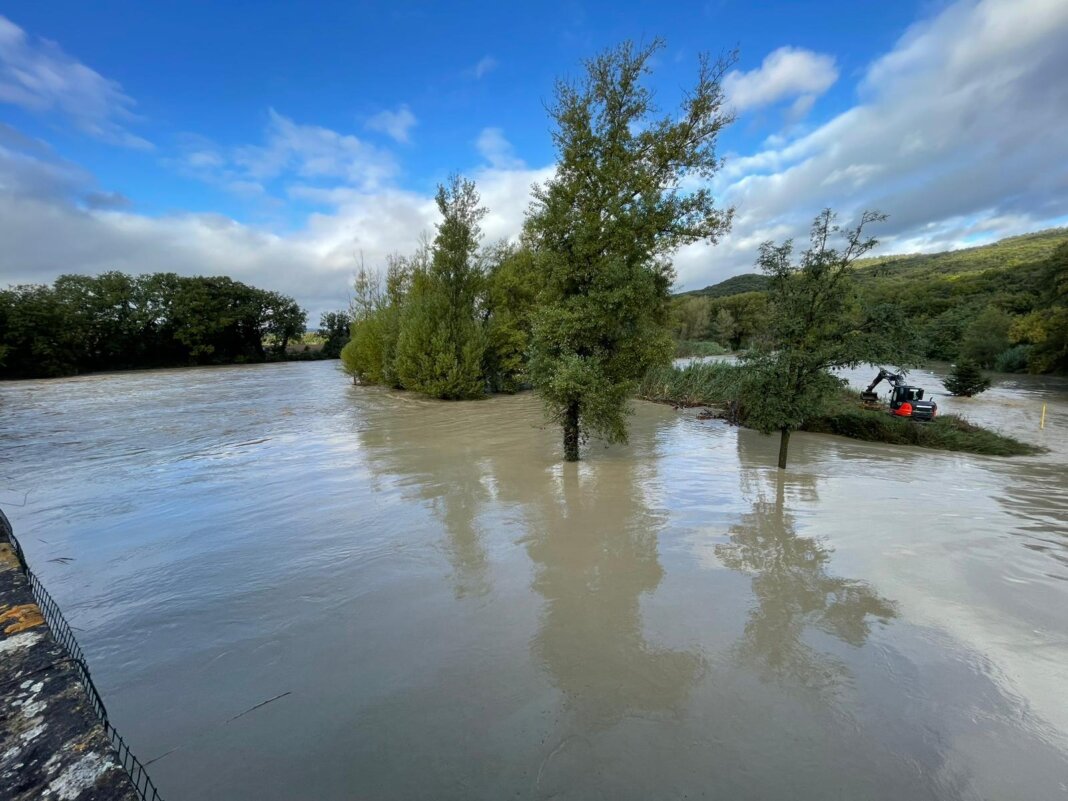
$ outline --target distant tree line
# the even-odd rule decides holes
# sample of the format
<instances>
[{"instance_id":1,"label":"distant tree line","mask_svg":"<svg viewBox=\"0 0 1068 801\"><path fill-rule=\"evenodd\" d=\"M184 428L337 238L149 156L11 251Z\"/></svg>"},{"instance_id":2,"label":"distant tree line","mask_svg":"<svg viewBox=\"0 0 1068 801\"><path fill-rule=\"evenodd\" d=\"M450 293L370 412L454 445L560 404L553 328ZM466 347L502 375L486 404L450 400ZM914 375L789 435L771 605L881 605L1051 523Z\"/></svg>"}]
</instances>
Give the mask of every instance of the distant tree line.
<instances>
[{"instance_id":1,"label":"distant tree line","mask_svg":"<svg viewBox=\"0 0 1068 801\"><path fill-rule=\"evenodd\" d=\"M1013 238L989 246L928 256L890 257L861 260L853 269L859 299L868 308L894 308L915 336L917 353L925 359L971 362L980 367L1006 372L1068 373L1068 232L1061 230ZM756 275L690 294L674 298L672 310L673 332L678 341L711 340L733 351L759 344L769 327L768 292L761 290L722 295L732 287L743 289L768 281L765 275Z\"/></svg>"},{"instance_id":2,"label":"distant tree line","mask_svg":"<svg viewBox=\"0 0 1068 801\"><path fill-rule=\"evenodd\" d=\"M135 276L112 271L98 276L63 275L51 285L21 285L0 291L0 378L53 377L101 370L264 361L272 353L283 354L288 343L304 335L306 314L290 296L255 288L224 277L183 277L169 272Z\"/></svg>"}]
</instances>

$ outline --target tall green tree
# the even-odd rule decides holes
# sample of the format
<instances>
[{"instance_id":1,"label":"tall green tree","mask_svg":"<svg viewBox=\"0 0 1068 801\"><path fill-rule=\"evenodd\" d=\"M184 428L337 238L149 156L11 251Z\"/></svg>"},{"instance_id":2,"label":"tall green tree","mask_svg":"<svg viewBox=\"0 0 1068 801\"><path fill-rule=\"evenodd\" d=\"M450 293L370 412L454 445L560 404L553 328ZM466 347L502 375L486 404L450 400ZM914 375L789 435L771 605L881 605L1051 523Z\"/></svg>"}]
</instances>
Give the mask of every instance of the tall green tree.
<instances>
[{"instance_id":1,"label":"tall green tree","mask_svg":"<svg viewBox=\"0 0 1068 801\"><path fill-rule=\"evenodd\" d=\"M837 368L854 367L862 363L889 363L903 366L914 362L915 339L906 323L889 308L865 308L858 300L850 266L876 246L877 240L865 235L865 227L886 218L882 214L865 211L855 227L843 230L836 223L836 216L829 208L816 217L812 227L809 247L795 264L792 240L777 246L769 241L761 245L758 264L771 281L768 293L768 326L764 336L745 356L746 371L739 391L748 424L766 433L780 432L779 469L786 469L790 434L810 417L819 414L845 383L831 372ZM842 248L833 247L833 240L841 237Z\"/></svg>"},{"instance_id":2,"label":"tall green tree","mask_svg":"<svg viewBox=\"0 0 1068 801\"><path fill-rule=\"evenodd\" d=\"M539 285L535 256L528 248L502 243L490 249L487 255L487 271L482 312L486 343L484 359L484 371L490 390L496 392L516 392L528 383L526 366Z\"/></svg>"},{"instance_id":3,"label":"tall green tree","mask_svg":"<svg viewBox=\"0 0 1068 801\"><path fill-rule=\"evenodd\" d=\"M553 138L558 154L556 175L536 189L525 227L525 239L536 254L542 284L531 340L529 374L552 420L562 424L564 460L578 460L580 443L590 433L609 441L626 441L628 402L643 374L652 366L668 361L672 352L668 300L674 274L669 257L679 246L699 241L715 242L730 226L732 210L716 208L706 182L721 165L714 148L719 133L732 117L725 110L721 80L732 59L701 59L696 83L678 108L660 117L647 82L651 58L664 45L658 40L643 48L626 43L585 63L585 75L578 83L558 82L551 114L555 124Z\"/></svg>"},{"instance_id":4,"label":"tall green tree","mask_svg":"<svg viewBox=\"0 0 1068 801\"><path fill-rule=\"evenodd\" d=\"M425 272L429 261L429 247L425 243L411 258L393 254L388 257L385 278L376 270L370 270L361 264L354 283L355 294L350 309L352 319L349 342L341 349L342 367L353 376L354 381L397 387L402 386L396 371L396 356L402 319L415 274Z\"/></svg>"},{"instance_id":5,"label":"tall green tree","mask_svg":"<svg viewBox=\"0 0 1068 801\"><path fill-rule=\"evenodd\" d=\"M486 387L482 369L485 340L480 322L477 318L477 307L484 280L478 252L481 235L479 224L485 213L473 182L455 175L447 185L439 186L436 201L442 217L433 244L429 269L415 273L402 320L396 355L396 372L405 388L443 399L475 398L483 395Z\"/></svg>"},{"instance_id":6,"label":"tall green tree","mask_svg":"<svg viewBox=\"0 0 1068 801\"><path fill-rule=\"evenodd\" d=\"M1000 309L993 306L989 306L971 322L965 331L960 350L961 359L966 362L973 362L984 368L992 368L1000 354L1010 346L1009 332L1013 322L1012 317Z\"/></svg>"},{"instance_id":7,"label":"tall green tree","mask_svg":"<svg viewBox=\"0 0 1068 801\"><path fill-rule=\"evenodd\" d=\"M349 342L352 319L347 311L339 310L340 311L326 312L321 314L318 333L325 340L322 349L322 353L329 358L339 358L342 348Z\"/></svg>"}]
</instances>

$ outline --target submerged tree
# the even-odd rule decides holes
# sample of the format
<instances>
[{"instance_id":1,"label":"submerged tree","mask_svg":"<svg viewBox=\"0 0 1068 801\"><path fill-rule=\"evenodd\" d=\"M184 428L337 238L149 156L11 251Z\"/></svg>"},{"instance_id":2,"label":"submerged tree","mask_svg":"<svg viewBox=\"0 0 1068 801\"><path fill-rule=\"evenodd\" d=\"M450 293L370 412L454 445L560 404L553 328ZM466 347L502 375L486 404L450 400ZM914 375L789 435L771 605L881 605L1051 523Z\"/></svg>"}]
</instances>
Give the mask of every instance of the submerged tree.
<instances>
[{"instance_id":1,"label":"submerged tree","mask_svg":"<svg viewBox=\"0 0 1068 801\"><path fill-rule=\"evenodd\" d=\"M396 372L404 387L439 398L454 399L479 397L486 391L482 363L485 346L483 332L475 314L484 278L477 254L481 235L479 223L485 213L473 182L454 175L447 186L439 186L436 201L442 216L432 248L429 269L414 272L397 343Z\"/></svg>"},{"instance_id":2,"label":"submerged tree","mask_svg":"<svg viewBox=\"0 0 1068 801\"><path fill-rule=\"evenodd\" d=\"M744 358L748 368L739 391L749 425L765 433L780 431L779 469L786 468L790 434L812 416L817 415L844 384L831 370L866 363L891 363L905 366L913 360L911 329L890 308L864 309L858 301L851 275L851 264L875 247L878 241L865 235L865 227L886 217L866 210L855 228L843 230L836 223L836 216L829 208L816 217L811 230L811 245L793 264L793 242L788 240L779 246L767 241L761 246L758 264L770 278L768 328L761 340ZM842 250L832 246L832 239L840 235L844 241Z\"/></svg>"},{"instance_id":3,"label":"submerged tree","mask_svg":"<svg viewBox=\"0 0 1068 801\"><path fill-rule=\"evenodd\" d=\"M578 460L580 440L591 433L610 441L625 441L627 407L637 382L651 366L668 361L671 353L668 300L674 274L668 257L681 245L703 240L713 243L730 227L731 210L716 209L710 191L701 184L720 168L714 149L718 133L732 118L723 108L722 76L733 60L701 61L697 81L678 110L657 119L651 91L644 83L653 54L663 46L659 39L645 48L626 43L587 62L585 78L576 85L560 81L551 114L557 124L553 136L559 156L556 176L536 189L524 233L537 258L542 288L532 333L529 372L551 418L562 424L565 461Z\"/></svg>"}]
</instances>

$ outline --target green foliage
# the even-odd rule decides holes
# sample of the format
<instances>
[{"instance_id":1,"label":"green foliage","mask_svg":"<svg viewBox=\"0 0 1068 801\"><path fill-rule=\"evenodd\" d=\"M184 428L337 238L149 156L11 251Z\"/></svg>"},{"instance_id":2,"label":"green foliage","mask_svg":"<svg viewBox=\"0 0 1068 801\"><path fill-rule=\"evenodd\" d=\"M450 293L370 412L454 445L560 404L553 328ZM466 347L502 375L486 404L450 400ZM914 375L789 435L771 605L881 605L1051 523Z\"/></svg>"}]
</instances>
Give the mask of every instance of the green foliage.
<instances>
[{"instance_id":1,"label":"green foliage","mask_svg":"<svg viewBox=\"0 0 1068 801\"><path fill-rule=\"evenodd\" d=\"M989 306L974 318L965 330L959 353L963 360L973 362L982 367L991 368L1000 354L1010 346L1009 333L1013 320L1007 313L993 306Z\"/></svg>"},{"instance_id":2,"label":"green foliage","mask_svg":"<svg viewBox=\"0 0 1068 801\"><path fill-rule=\"evenodd\" d=\"M978 364L974 361L962 360L955 364L951 373L943 382L946 390L952 395L970 397L980 393L989 388L992 383L983 374Z\"/></svg>"},{"instance_id":3,"label":"green foliage","mask_svg":"<svg viewBox=\"0 0 1068 801\"><path fill-rule=\"evenodd\" d=\"M1040 448L999 433L980 427L954 415L941 415L931 422L919 423L882 412L861 408L858 395L852 392L843 392L830 405L825 413L808 420L803 430L818 433L827 433L868 441L995 456L1029 455L1042 452Z\"/></svg>"},{"instance_id":4,"label":"green foliage","mask_svg":"<svg viewBox=\"0 0 1068 801\"><path fill-rule=\"evenodd\" d=\"M675 358L697 357L697 358L722 355L729 351L716 341L701 340L695 341L682 340L676 342L674 354Z\"/></svg>"},{"instance_id":5,"label":"green foliage","mask_svg":"<svg viewBox=\"0 0 1068 801\"><path fill-rule=\"evenodd\" d=\"M500 244L487 256L488 268L484 301L486 344L484 372L492 392L515 392L528 384L526 357L530 342L539 285L535 259L530 249Z\"/></svg>"},{"instance_id":6,"label":"green foliage","mask_svg":"<svg viewBox=\"0 0 1068 801\"><path fill-rule=\"evenodd\" d=\"M708 299L699 297L685 297L673 304L674 326L675 338L680 341L704 340L709 333L711 303Z\"/></svg>"},{"instance_id":7,"label":"green foliage","mask_svg":"<svg viewBox=\"0 0 1068 801\"><path fill-rule=\"evenodd\" d=\"M479 253L479 222L485 213L473 183L456 176L438 190L437 203L442 216L435 239L410 258L391 256L384 279L379 273L361 266L355 279L350 342L340 351L344 368L360 381L407 389L443 399L479 398L489 386L496 390L513 391L521 385L533 289L530 282L529 253L503 245L488 253Z\"/></svg>"},{"instance_id":8,"label":"green foliage","mask_svg":"<svg viewBox=\"0 0 1068 801\"><path fill-rule=\"evenodd\" d=\"M729 278L723 281L700 290L684 293L684 296L694 296L710 298L718 298L753 292L765 291L768 287L769 281L767 276L757 273L746 273Z\"/></svg>"},{"instance_id":9,"label":"green foliage","mask_svg":"<svg viewBox=\"0 0 1068 801\"><path fill-rule=\"evenodd\" d=\"M930 422L921 424L885 413L864 408L856 391L841 390L823 399L822 412L806 417L802 430L837 435L867 441L1000 456L1026 455L1040 452L1039 448L978 426L951 415L943 415ZM747 370L746 366L721 363L696 363L683 368L667 367L651 370L641 382L638 394L642 399L682 406L724 406L721 415L743 425L749 425L749 409L739 404Z\"/></svg>"},{"instance_id":10,"label":"green foliage","mask_svg":"<svg viewBox=\"0 0 1068 801\"><path fill-rule=\"evenodd\" d=\"M1010 347L998 355L993 368L998 372L1009 373L1015 373L1026 372L1031 361L1033 346L1029 344L1018 344Z\"/></svg>"},{"instance_id":11,"label":"green foliage","mask_svg":"<svg viewBox=\"0 0 1068 801\"><path fill-rule=\"evenodd\" d=\"M98 276L64 275L51 286L17 286L0 292L0 346L8 353L0 377L62 376L87 371L192 364L214 364L265 360L265 343L270 343L281 354L288 341L303 334L306 316L291 297L251 287L224 277L181 277L170 272L133 277L112 271Z\"/></svg>"},{"instance_id":12,"label":"green foliage","mask_svg":"<svg viewBox=\"0 0 1068 801\"><path fill-rule=\"evenodd\" d=\"M417 272L425 273L429 259L428 248L424 247L410 258L392 256L388 258L385 277L361 264L354 282L355 296L351 305L352 318L349 341L341 351L342 367L349 373L365 383L399 387L401 383L396 373L395 357L401 330L401 320L414 276Z\"/></svg>"},{"instance_id":13,"label":"green foliage","mask_svg":"<svg viewBox=\"0 0 1068 801\"><path fill-rule=\"evenodd\" d=\"M404 387L435 397L449 399L474 398L484 394L486 383L482 373L485 338L480 321L476 320L476 305L483 291L484 277L477 255L480 236L479 222L485 214L473 183L455 175L447 186L440 186L436 200L442 217L433 246L429 269L416 271L402 316L396 355L396 374Z\"/></svg>"},{"instance_id":14,"label":"green foliage","mask_svg":"<svg viewBox=\"0 0 1068 801\"><path fill-rule=\"evenodd\" d=\"M342 349L350 339L350 328L352 320L348 312L344 311L325 312L321 315L318 334L323 339L322 354L328 358L339 358Z\"/></svg>"},{"instance_id":15,"label":"green foliage","mask_svg":"<svg viewBox=\"0 0 1068 801\"><path fill-rule=\"evenodd\" d=\"M749 292L741 294L712 298L704 297L681 296L673 299L672 306L677 316L680 305L695 301L707 304L709 322L704 332L698 338L713 339L732 351L742 350L760 339L766 331L768 324L768 305L766 292ZM679 329L676 325L676 337L681 338Z\"/></svg>"},{"instance_id":16,"label":"green foliage","mask_svg":"<svg viewBox=\"0 0 1068 801\"><path fill-rule=\"evenodd\" d=\"M865 212L855 228L841 231L832 212L824 210L813 222L809 247L794 264L792 241L777 245L767 241L761 246L758 263L770 279L768 327L765 340L745 354L746 371L739 400L746 409L748 424L765 433L782 432L779 467L785 469L789 432L801 427L810 416L818 415L843 384L831 371L836 368L883 362L902 364L912 359L906 329L886 310L861 307L850 272L852 264L877 244L875 238L865 238L864 226L885 219L877 213ZM841 236L843 249L832 248L831 240Z\"/></svg>"},{"instance_id":17,"label":"green foliage","mask_svg":"<svg viewBox=\"0 0 1068 801\"><path fill-rule=\"evenodd\" d=\"M737 401L744 369L738 365L721 362L695 362L680 368L671 365L656 367L647 372L640 383L636 395L643 399L680 406L721 405Z\"/></svg>"},{"instance_id":18,"label":"green foliage","mask_svg":"<svg viewBox=\"0 0 1068 801\"><path fill-rule=\"evenodd\" d=\"M530 346L529 374L552 419L563 424L565 460L578 459L580 439L592 433L609 441L625 441L628 400L646 370L669 359L672 347L667 333L669 288L674 275L667 257L680 245L703 240L714 242L729 227L731 212L716 209L708 189L683 188L684 179L709 179L720 166L714 147L719 131L729 122L719 81L730 62L702 59L697 82L678 111L656 119L650 90L645 84L650 59L662 45L659 41L640 49L626 43L587 62L585 78L578 84L558 83L553 109L558 165L555 177L536 189L524 231L542 279Z\"/></svg>"},{"instance_id":19,"label":"green foliage","mask_svg":"<svg viewBox=\"0 0 1068 801\"><path fill-rule=\"evenodd\" d=\"M921 356L954 362L958 357L974 358L986 367L1037 372L1068 372L1068 300L1065 296L1068 268L1068 229L1060 228L1008 239L989 245L942 253L858 259L852 272L863 305L895 308L917 335ZM720 309L728 308L736 317L742 330L738 341L730 343L732 350L745 346L752 337L760 338L763 322L744 320L729 303L746 296L732 294L751 285L741 282L749 276L737 276L710 288L677 297L675 304L697 296L711 298L713 321ZM1026 351L1019 349L1000 359L1017 345L1030 346ZM1005 339L1004 314L1011 321ZM751 297L765 298L765 291L749 293ZM1021 355L1027 355L1027 364L1020 364Z\"/></svg>"}]
</instances>

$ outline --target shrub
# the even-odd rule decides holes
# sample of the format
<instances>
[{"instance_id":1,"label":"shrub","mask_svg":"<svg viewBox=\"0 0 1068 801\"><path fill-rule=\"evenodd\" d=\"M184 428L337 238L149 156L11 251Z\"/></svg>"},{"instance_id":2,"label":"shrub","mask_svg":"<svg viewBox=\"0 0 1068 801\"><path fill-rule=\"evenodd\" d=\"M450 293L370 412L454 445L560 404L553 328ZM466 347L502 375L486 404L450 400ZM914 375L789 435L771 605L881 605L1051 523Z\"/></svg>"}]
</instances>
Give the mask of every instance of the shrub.
<instances>
[{"instance_id":1,"label":"shrub","mask_svg":"<svg viewBox=\"0 0 1068 801\"><path fill-rule=\"evenodd\" d=\"M961 360L955 365L949 377L943 382L946 389L951 395L970 397L980 393L989 388L991 384L990 380L985 377L977 364L971 361Z\"/></svg>"}]
</instances>

